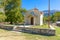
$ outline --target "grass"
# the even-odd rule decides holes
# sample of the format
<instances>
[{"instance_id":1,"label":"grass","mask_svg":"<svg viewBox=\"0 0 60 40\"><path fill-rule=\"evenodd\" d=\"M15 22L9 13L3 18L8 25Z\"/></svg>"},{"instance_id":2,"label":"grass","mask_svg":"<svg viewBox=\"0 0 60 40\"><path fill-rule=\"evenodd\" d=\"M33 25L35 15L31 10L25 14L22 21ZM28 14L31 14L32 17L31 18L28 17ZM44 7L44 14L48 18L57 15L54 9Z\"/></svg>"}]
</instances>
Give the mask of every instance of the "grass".
<instances>
[{"instance_id":1,"label":"grass","mask_svg":"<svg viewBox=\"0 0 60 40\"><path fill-rule=\"evenodd\" d=\"M42 26L38 25L31 27L33 28L49 28L47 24L43 24L45 25L40 25Z\"/></svg>"},{"instance_id":2,"label":"grass","mask_svg":"<svg viewBox=\"0 0 60 40\"><path fill-rule=\"evenodd\" d=\"M56 35L54 36L47 36L41 35L31 34L19 32L15 32L4 30L0 29L0 40L4 40L2 39L7 40L7 39L10 40L60 40L60 28L59 27L55 27L56 31ZM43 28L47 28L47 24L46 27L44 24L43 27L41 26L34 26L34 28Z\"/></svg>"}]
</instances>

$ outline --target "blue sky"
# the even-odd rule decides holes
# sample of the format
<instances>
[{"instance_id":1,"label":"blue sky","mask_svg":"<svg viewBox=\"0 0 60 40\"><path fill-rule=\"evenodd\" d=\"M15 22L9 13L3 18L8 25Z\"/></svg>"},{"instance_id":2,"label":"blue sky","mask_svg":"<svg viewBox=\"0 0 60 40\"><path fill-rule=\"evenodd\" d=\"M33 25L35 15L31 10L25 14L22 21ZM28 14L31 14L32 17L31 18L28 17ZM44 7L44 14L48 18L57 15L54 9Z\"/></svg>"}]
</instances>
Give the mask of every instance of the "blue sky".
<instances>
[{"instance_id":1,"label":"blue sky","mask_svg":"<svg viewBox=\"0 0 60 40\"><path fill-rule=\"evenodd\" d=\"M22 8L26 8L28 10L35 8L35 7L42 11L44 10L48 10L48 0L22 0ZM50 9L53 10L60 10L60 0L50 0Z\"/></svg>"}]
</instances>

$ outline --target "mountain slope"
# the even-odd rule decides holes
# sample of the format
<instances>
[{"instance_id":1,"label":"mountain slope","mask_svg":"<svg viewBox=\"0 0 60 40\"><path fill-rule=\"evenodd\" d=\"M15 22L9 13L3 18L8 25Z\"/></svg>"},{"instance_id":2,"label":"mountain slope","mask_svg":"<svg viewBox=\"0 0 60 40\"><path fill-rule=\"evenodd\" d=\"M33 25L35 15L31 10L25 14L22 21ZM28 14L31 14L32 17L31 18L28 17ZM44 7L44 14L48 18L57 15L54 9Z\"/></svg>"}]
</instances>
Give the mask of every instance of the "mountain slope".
<instances>
[{"instance_id":1,"label":"mountain slope","mask_svg":"<svg viewBox=\"0 0 60 40\"><path fill-rule=\"evenodd\" d=\"M50 16L54 14L54 13L60 11L58 10L50 10ZM44 10L43 13L44 11L44 16L48 16L48 10Z\"/></svg>"}]
</instances>

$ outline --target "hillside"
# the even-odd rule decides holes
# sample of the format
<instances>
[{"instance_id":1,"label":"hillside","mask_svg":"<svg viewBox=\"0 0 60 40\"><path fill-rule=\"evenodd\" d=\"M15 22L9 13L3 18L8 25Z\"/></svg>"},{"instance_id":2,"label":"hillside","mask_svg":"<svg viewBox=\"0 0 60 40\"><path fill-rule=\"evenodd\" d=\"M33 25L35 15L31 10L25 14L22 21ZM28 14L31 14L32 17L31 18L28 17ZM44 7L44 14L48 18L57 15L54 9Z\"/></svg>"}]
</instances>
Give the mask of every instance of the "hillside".
<instances>
[{"instance_id":1,"label":"hillside","mask_svg":"<svg viewBox=\"0 0 60 40\"><path fill-rule=\"evenodd\" d=\"M53 15L54 13L60 11L58 10L50 10L50 15ZM48 10L44 10L43 13L44 11L44 16L48 16Z\"/></svg>"}]
</instances>

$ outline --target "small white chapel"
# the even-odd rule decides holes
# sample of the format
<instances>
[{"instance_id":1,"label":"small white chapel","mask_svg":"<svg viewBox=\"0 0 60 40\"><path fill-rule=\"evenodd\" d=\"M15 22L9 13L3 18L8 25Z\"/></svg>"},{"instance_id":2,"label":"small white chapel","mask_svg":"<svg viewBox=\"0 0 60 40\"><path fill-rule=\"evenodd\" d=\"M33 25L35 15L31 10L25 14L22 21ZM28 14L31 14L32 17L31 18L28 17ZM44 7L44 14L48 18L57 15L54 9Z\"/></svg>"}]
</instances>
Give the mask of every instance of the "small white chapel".
<instances>
[{"instance_id":1,"label":"small white chapel","mask_svg":"<svg viewBox=\"0 0 60 40\"><path fill-rule=\"evenodd\" d=\"M30 25L43 25L43 14L45 14L41 11L40 11L36 8L29 10L25 13L24 19L25 17L25 24Z\"/></svg>"}]
</instances>

